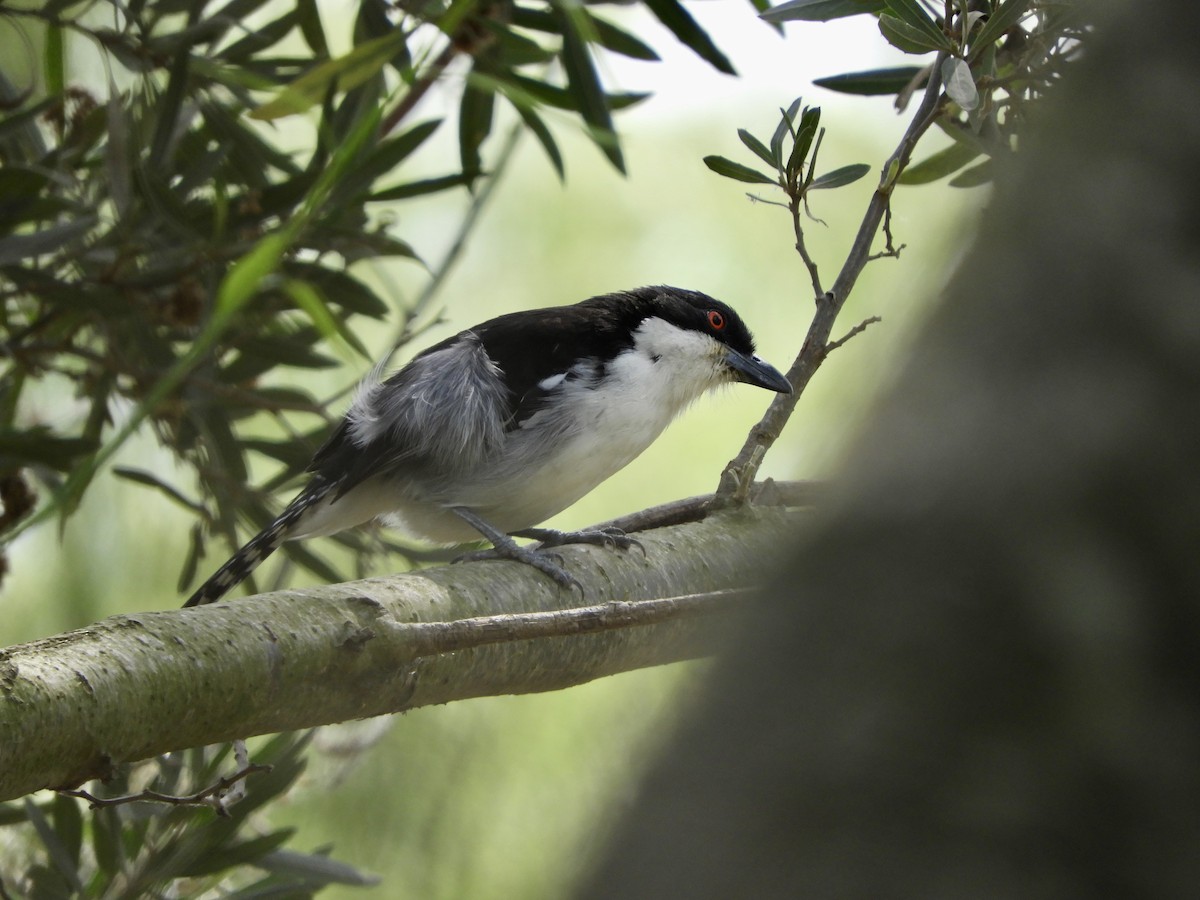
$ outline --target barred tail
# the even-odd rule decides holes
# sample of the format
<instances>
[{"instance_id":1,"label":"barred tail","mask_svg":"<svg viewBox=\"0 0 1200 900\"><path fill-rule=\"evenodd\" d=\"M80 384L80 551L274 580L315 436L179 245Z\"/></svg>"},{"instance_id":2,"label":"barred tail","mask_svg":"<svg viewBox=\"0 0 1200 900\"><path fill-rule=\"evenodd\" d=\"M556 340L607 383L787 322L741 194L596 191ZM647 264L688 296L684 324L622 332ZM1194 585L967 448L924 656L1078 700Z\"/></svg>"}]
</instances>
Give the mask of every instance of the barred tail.
<instances>
[{"instance_id":1,"label":"barred tail","mask_svg":"<svg viewBox=\"0 0 1200 900\"><path fill-rule=\"evenodd\" d=\"M189 607L215 602L248 577L258 565L274 552L287 539L298 521L311 505L325 498L333 485L314 481L268 526L240 549L205 582L192 595L182 606Z\"/></svg>"}]
</instances>

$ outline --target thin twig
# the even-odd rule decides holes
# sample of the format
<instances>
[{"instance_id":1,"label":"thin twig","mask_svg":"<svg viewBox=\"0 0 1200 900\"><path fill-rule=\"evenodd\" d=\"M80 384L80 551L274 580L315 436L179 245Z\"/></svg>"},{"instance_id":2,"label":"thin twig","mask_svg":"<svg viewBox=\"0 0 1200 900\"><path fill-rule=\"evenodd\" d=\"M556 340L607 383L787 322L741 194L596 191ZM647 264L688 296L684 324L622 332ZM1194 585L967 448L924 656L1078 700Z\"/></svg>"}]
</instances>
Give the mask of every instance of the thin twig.
<instances>
[{"instance_id":1,"label":"thin twig","mask_svg":"<svg viewBox=\"0 0 1200 900\"><path fill-rule=\"evenodd\" d=\"M474 617L446 622L425 622L397 623L393 626L410 646L414 657L431 656L496 644L553 637L576 636L649 625L710 614L734 612L741 608L739 601L752 594L752 589L740 588L650 600L620 601L562 610Z\"/></svg>"},{"instance_id":2,"label":"thin twig","mask_svg":"<svg viewBox=\"0 0 1200 900\"><path fill-rule=\"evenodd\" d=\"M891 195L899 174L907 165L918 141L940 114L942 103L940 71L945 54L940 53L931 68L922 100L898 145L883 167L880 182L868 206L842 268L832 288L826 293L818 294L817 308L802 347L787 375L794 389L791 394L778 394L762 418L751 430L737 456L727 464L722 473L717 495L724 498L736 496L740 486L753 479L763 452L769 449L778 438L808 384L828 352L828 340L834 323L863 269L871 257L872 244L888 211Z\"/></svg>"},{"instance_id":3,"label":"thin twig","mask_svg":"<svg viewBox=\"0 0 1200 900\"><path fill-rule=\"evenodd\" d=\"M899 258L901 251L906 248L906 244L895 245L894 238L891 228L892 216L890 198L885 210L882 228L885 240L885 247L882 251L872 254L868 257L867 262L885 258Z\"/></svg>"},{"instance_id":4,"label":"thin twig","mask_svg":"<svg viewBox=\"0 0 1200 900\"><path fill-rule=\"evenodd\" d=\"M834 350L842 346L857 335L865 331L870 325L881 322L882 318L878 316L871 316L858 324L845 335L842 338L826 343L826 356Z\"/></svg>"},{"instance_id":5,"label":"thin twig","mask_svg":"<svg viewBox=\"0 0 1200 900\"><path fill-rule=\"evenodd\" d=\"M273 766L262 764L247 764L231 775L223 777L212 785L190 795L171 795L152 790L145 790L132 794L108 798L98 797L83 789L69 789L57 791L61 794L79 798L88 802L93 809L127 804L142 801L158 802L178 806L206 806L214 808L220 815L228 815L222 800L223 795L236 785L253 774L269 772Z\"/></svg>"},{"instance_id":6,"label":"thin twig","mask_svg":"<svg viewBox=\"0 0 1200 900\"><path fill-rule=\"evenodd\" d=\"M795 241L795 247L809 273L814 293L814 298L819 298L825 293L822 287L817 265L807 249L801 215L803 199L798 191L788 204L788 208L792 218Z\"/></svg>"},{"instance_id":7,"label":"thin twig","mask_svg":"<svg viewBox=\"0 0 1200 900\"><path fill-rule=\"evenodd\" d=\"M727 499L718 494L707 494L670 502L613 519L595 526L591 530L614 528L628 533L632 533L703 520L709 513L729 505ZM817 481L777 481L770 479L753 483L748 498L757 505L790 507L795 508L813 506L823 498L827 489L824 483Z\"/></svg>"}]
</instances>

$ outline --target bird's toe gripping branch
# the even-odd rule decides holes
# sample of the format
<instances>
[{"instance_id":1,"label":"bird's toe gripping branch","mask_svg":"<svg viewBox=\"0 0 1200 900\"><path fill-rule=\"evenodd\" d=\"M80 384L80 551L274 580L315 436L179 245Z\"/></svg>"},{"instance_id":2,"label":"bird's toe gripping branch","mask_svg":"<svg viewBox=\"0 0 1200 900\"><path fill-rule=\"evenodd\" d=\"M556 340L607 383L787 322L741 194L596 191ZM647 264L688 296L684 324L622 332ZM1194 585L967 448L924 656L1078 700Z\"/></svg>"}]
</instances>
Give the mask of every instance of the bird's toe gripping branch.
<instances>
[{"instance_id":1,"label":"bird's toe gripping branch","mask_svg":"<svg viewBox=\"0 0 1200 900\"><path fill-rule=\"evenodd\" d=\"M564 587L583 589L579 581L566 570L559 555L547 552L547 548L576 543L604 546L623 550L635 546L645 552L642 544L617 528L607 528L574 532L563 532L550 529L530 528L514 532L516 536L528 538L541 542L535 547L522 546L516 543L510 535L498 529L469 509L458 507L452 511L477 530L494 545L492 549L471 552L459 557L455 562L503 559L516 560L536 568Z\"/></svg>"}]
</instances>

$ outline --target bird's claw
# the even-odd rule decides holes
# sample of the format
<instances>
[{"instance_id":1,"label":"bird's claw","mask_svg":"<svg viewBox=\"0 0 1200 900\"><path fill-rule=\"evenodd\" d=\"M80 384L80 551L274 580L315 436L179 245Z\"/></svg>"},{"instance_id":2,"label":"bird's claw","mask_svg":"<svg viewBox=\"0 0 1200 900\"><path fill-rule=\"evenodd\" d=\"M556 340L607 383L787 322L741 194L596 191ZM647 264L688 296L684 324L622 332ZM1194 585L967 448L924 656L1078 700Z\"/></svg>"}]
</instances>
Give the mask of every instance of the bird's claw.
<instances>
[{"instance_id":1,"label":"bird's claw","mask_svg":"<svg viewBox=\"0 0 1200 900\"><path fill-rule=\"evenodd\" d=\"M509 560L522 562L535 568L548 576L561 586L568 588L576 588L583 592L582 584L564 568L562 557L558 554L545 552L541 548L527 547L514 544L510 546L497 545L492 548L468 552L454 559L453 563L495 560Z\"/></svg>"},{"instance_id":2,"label":"bird's claw","mask_svg":"<svg viewBox=\"0 0 1200 900\"><path fill-rule=\"evenodd\" d=\"M605 547L611 549L627 550L635 545L645 556L645 549L641 542L627 535L622 529L612 526L607 526L602 528L571 532L563 532L550 529L533 528L515 532L518 536L527 537L539 541L539 550L551 547L557 547L569 544L586 544Z\"/></svg>"}]
</instances>

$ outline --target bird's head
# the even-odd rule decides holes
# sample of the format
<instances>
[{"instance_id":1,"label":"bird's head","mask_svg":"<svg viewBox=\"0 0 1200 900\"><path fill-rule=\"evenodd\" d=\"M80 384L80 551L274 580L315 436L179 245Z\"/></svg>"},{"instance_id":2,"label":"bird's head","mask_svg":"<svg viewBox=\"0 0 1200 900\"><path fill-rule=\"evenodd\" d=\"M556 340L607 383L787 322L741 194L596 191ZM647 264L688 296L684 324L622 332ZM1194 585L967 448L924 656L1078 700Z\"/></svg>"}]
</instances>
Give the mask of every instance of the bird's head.
<instances>
[{"instance_id":1,"label":"bird's head","mask_svg":"<svg viewBox=\"0 0 1200 900\"><path fill-rule=\"evenodd\" d=\"M671 287L658 286L639 289L620 296L628 298L632 313L630 331L632 349L648 358L667 375L698 394L707 388L734 381L746 383L781 393L789 393L793 390L787 378L774 367L756 355L753 337L742 319L730 306L703 293Z\"/></svg>"}]
</instances>

